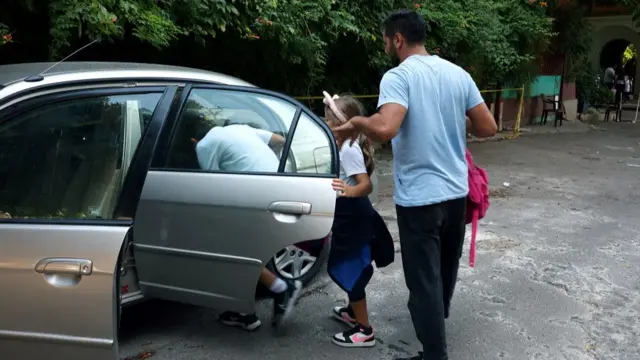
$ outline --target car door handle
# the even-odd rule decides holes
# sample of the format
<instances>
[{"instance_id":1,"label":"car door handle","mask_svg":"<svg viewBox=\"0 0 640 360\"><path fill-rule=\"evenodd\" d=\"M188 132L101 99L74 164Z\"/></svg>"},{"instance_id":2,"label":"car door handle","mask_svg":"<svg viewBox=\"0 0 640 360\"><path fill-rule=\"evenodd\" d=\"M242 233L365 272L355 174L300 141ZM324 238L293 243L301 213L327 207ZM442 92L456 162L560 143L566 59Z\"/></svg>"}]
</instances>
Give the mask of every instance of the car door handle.
<instances>
[{"instance_id":1,"label":"car door handle","mask_svg":"<svg viewBox=\"0 0 640 360\"><path fill-rule=\"evenodd\" d=\"M70 258L46 258L39 261L35 266L35 272L43 274L69 275L74 276L88 276L92 274L93 264L91 260Z\"/></svg>"},{"instance_id":2,"label":"car door handle","mask_svg":"<svg viewBox=\"0 0 640 360\"><path fill-rule=\"evenodd\" d=\"M268 208L269 211L278 213L296 215L306 215L311 214L311 209L312 207L310 203L298 202L281 201L277 201L270 204Z\"/></svg>"}]
</instances>

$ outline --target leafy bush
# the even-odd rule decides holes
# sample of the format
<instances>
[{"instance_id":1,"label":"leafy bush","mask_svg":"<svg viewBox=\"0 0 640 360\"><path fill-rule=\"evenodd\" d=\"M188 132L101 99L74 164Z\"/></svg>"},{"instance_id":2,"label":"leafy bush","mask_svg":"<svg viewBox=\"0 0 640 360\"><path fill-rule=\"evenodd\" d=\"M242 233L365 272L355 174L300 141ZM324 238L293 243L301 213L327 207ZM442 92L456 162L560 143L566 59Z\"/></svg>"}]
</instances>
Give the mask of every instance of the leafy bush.
<instances>
[{"instance_id":1,"label":"leafy bush","mask_svg":"<svg viewBox=\"0 0 640 360\"><path fill-rule=\"evenodd\" d=\"M2 23L0 23L0 46L3 45L7 44L13 41L13 36L8 27Z\"/></svg>"},{"instance_id":2,"label":"leafy bush","mask_svg":"<svg viewBox=\"0 0 640 360\"><path fill-rule=\"evenodd\" d=\"M358 0L266 0L262 1L246 0L102 0L15 0L23 6L19 12L14 6L10 12L20 13L22 18L12 17L8 11L0 15L0 21L14 21L21 35L33 30L24 12L37 15L40 23L50 23L49 39L44 36L32 36L42 42L25 42L25 47L39 48L46 44L50 51L50 59L59 59L90 39L99 38L110 41L137 39L158 49L168 49L187 40L192 48L197 43L203 45L203 54L215 52L225 57L242 61L225 61L225 72L239 76L260 85L264 82L290 93L303 94L318 93L319 88L331 86L340 91L362 91L367 88L377 88L378 74L391 65L383 50L381 22L391 12L400 8L414 8L426 18L429 28L427 44L428 49L467 68L481 85L489 87L508 82L520 84L534 75L536 55L547 46L552 36L552 18L547 15L547 2L537 0L381 0L365 2ZM261 73L255 73L256 62L261 59ZM250 56L259 58L253 64L245 59ZM281 84L273 85L274 78L280 79ZM128 60L125 52L119 60ZM28 59L33 62L46 59Z\"/></svg>"}]
</instances>

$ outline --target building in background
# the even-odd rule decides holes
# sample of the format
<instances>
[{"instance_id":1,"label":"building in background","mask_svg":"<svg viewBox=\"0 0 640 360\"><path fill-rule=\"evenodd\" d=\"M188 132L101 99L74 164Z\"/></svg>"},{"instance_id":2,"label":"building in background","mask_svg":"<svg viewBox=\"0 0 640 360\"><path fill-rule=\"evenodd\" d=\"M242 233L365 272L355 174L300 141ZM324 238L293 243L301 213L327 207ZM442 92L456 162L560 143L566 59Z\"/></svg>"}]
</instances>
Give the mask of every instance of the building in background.
<instances>
[{"instance_id":1,"label":"building in background","mask_svg":"<svg viewBox=\"0 0 640 360\"><path fill-rule=\"evenodd\" d=\"M640 49L640 29L634 26L631 9L620 5L617 0L594 0L588 5L587 20L591 26L593 34L593 42L591 48L590 59L596 71L604 73L604 69L615 64L621 64L625 75L634 80L632 84L631 93L637 95L640 91L640 87L635 86L636 75L640 73L640 62L636 61L635 49ZM564 60L562 56L551 56L547 55L542 57L540 70L539 74L531 84L525 85L527 95L524 102L522 112L521 125L540 124L544 110L548 105L544 106L543 99L552 100L562 100L565 118L569 120L575 120L579 112L578 90L575 83L564 80ZM519 93L515 91L504 91L501 95L502 108L501 115L504 130L514 127L519 105ZM546 123L553 122L554 115L550 114Z\"/></svg>"}]
</instances>

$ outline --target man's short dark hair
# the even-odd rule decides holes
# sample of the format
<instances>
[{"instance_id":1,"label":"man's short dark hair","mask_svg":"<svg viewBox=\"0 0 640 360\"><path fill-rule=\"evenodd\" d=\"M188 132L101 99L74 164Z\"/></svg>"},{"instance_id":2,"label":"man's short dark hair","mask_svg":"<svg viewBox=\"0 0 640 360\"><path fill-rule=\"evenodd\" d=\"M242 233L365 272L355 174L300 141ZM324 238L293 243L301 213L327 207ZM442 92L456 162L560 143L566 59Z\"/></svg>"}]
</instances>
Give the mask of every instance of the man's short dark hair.
<instances>
[{"instance_id":1,"label":"man's short dark hair","mask_svg":"<svg viewBox=\"0 0 640 360\"><path fill-rule=\"evenodd\" d=\"M415 11L404 9L393 12L387 17L383 24L383 28L384 34L388 37L392 37L397 33L403 36L410 45L423 44L426 39L426 23L423 17Z\"/></svg>"}]
</instances>

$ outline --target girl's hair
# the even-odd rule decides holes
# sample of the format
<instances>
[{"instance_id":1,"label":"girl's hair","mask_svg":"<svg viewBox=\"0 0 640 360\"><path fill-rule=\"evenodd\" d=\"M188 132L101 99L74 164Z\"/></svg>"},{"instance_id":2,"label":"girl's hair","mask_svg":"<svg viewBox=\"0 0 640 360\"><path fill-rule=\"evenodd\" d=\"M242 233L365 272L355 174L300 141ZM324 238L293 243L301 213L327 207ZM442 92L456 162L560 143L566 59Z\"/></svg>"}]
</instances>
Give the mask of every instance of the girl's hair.
<instances>
[{"instance_id":1,"label":"girl's hair","mask_svg":"<svg viewBox=\"0 0 640 360\"><path fill-rule=\"evenodd\" d=\"M366 114L364 106L356 99L352 95L344 94L338 98L333 100L336 106L344 115L348 120L355 116L365 116ZM363 134L360 134L357 140L359 145L361 147L363 154L367 173L370 177L375 169L374 156L374 150L372 145L370 139ZM325 114L333 121L340 124L341 122L331 109L329 106L325 106Z\"/></svg>"}]
</instances>

